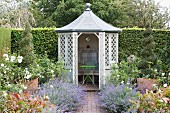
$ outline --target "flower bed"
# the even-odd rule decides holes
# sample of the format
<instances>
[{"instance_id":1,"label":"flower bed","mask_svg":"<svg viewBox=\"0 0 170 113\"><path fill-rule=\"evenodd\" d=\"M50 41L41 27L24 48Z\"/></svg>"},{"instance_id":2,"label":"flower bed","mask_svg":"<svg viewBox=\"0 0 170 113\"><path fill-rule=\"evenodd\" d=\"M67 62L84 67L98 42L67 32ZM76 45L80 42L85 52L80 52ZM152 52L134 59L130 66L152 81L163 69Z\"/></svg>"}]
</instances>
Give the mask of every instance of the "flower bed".
<instances>
[{"instance_id":1,"label":"flower bed","mask_svg":"<svg viewBox=\"0 0 170 113\"><path fill-rule=\"evenodd\" d=\"M132 105L129 101L129 99L136 99L137 95L137 94L136 90L126 86L123 84L116 86L115 86L111 84L109 85L107 85L102 88L99 94L99 102L101 106L102 107L107 109L108 111L116 113L123 113L127 112L131 105Z\"/></svg>"},{"instance_id":2,"label":"flower bed","mask_svg":"<svg viewBox=\"0 0 170 113\"><path fill-rule=\"evenodd\" d=\"M68 83L60 81L57 79L53 80L52 80L47 83L43 84L41 87L39 92L38 93L39 96L47 95L49 98L50 102L56 105L56 109L59 111L73 111L77 108L76 107L80 106L83 102L83 100L85 93L82 89L82 88L75 85L71 83Z\"/></svg>"}]
</instances>

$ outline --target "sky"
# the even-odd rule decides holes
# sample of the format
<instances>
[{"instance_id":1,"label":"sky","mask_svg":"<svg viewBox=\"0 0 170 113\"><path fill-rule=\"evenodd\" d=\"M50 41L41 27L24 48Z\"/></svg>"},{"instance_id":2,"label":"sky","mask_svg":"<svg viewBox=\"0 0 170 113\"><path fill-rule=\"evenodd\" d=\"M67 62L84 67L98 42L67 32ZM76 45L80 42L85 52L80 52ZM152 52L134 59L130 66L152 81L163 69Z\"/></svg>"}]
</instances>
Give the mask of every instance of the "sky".
<instances>
[{"instance_id":1,"label":"sky","mask_svg":"<svg viewBox=\"0 0 170 113\"><path fill-rule=\"evenodd\" d=\"M155 0L155 2L160 2L160 5L163 6L170 7L170 0Z\"/></svg>"}]
</instances>

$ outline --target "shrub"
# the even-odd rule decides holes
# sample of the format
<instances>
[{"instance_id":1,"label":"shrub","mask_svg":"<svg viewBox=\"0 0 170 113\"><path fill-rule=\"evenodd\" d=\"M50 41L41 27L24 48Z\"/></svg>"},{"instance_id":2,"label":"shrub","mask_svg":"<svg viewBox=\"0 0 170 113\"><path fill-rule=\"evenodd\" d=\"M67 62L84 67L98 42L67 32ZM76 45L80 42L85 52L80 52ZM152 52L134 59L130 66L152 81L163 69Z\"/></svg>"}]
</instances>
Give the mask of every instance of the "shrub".
<instances>
[{"instance_id":1,"label":"shrub","mask_svg":"<svg viewBox=\"0 0 170 113\"><path fill-rule=\"evenodd\" d=\"M113 64L111 70L111 75L109 79L109 83L110 82L116 85L117 85L121 83L126 83L130 82L128 83L132 82L138 77L139 71L136 65L136 62L138 61L131 62L121 61L121 62L117 64Z\"/></svg>"},{"instance_id":2,"label":"shrub","mask_svg":"<svg viewBox=\"0 0 170 113\"><path fill-rule=\"evenodd\" d=\"M60 81L57 79L54 80L50 80L49 82L42 85L39 92L38 91L38 95L43 96L43 95L47 95L49 98L50 102L56 105L58 111L71 111L75 109L77 107L82 104L84 96L84 92L81 90L83 89L71 83L67 83Z\"/></svg>"},{"instance_id":3,"label":"shrub","mask_svg":"<svg viewBox=\"0 0 170 113\"><path fill-rule=\"evenodd\" d=\"M27 67L32 64L35 63L36 57L36 55L34 53L34 48L32 40L33 42L33 38L31 32L31 27L29 23L30 22L27 22L25 28L24 32L23 30L22 38L19 44L20 45L19 48L19 54L24 57L23 60L22 65L21 63L22 67Z\"/></svg>"},{"instance_id":4,"label":"shrub","mask_svg":"<svg viewBox=\"0 0 170 113\"><path fill-rule=\"evenodd\" d=\"M24 88L19 85L23 85L20 83L23 83L24 79L24 74L25 74L23 69L20 67L17 66L22 62L22 57L20 56L11 55L11 56L7 54L5 54L4 53L3 58L0 62L0 90L4 90L17 92L21 90L22 89ZM16 86L18 87L13 87Z\"/></svg>"},{"instance_id":5,"label":"shrub","mask_svg":"<svg viewBox=\"0 0 170 113\"><path fill-rule=\"evenodd\" d=\"M48 98L46 95L43 99L37 96L34 96L32 95L28 92L22 93L24 92L20 93L9 93L9 94L3 91L4 92L0 92L1 93L0 96L0 111L4 113L10 113L14 112L19 113L19 112L26 113L39 113L43 111L43 109L52 107L52 105L48 102Z\"/></svg>"},{"instance_id":6,"label":"shrub","mask_svg":"<svg viewBox=\"0 0 170 113\"><path fill-rule=\"evenodd\" d=\"M64 62L60 60L59 60L56 62L55 62L48 58L47 54L44 54L43 58L42 56L40 56L38 57L36 63L37 61L38 68L39 66L40 72L38 74L42 75L41 76L39 79L39 83L41 84L47 82L52 78L56 77L60 77L64 78L65 73L67 72L64 68ZM33 66L32 70L34 71L35 69Z\"/></svg>"},{"instance_id":7,"label":"shrub","mask_svg":"<svg viewBox=\"0 0 170 113\"><path fill-rule=\"evenodd\" d=\"M170 111L170 99L168 95L169 93L170 95L170 87L168 87L162 90L159 89L156 93L154 93L151 91L149 92L148 90L144 95L140 94L139 97L139 99L135 100L131 100L129 101L133 104L130 109L133 110L134 113L138 112L141 113L169 113Z\"/></svg>"},{"instance_id":8,"label":"shrub","mask_svg":"<svg viewBox=\"0 0 170 113\"><path fill-rule=\"evenodd\" d=\"M157 57L155 53L154 54L155 44L154 39L152 35L152 30L149 22L147 26L147 27L143 34L144 37L142 41L142 45L143 49L141 51L141 58L142 58L138 65L138 68L141 69L141 77L145 77L146 75L150 78L154 78L154 76L150 73L153 73L151 69L151 68L155 67L155 66L157 62Z\"/></svg>"},{"instance_id":9,"label":"shrub","mask_svg":"<svg viewBox=\"0 0 170 113\"><path fill-rule=\"evenodd\" d=\"M132 104L129 101L129 99L136 99L137 95L136 97L137 93L136 90L124 85L125 84L122 84L117 86L111 85L113 84L109 84L105 86L101 89L101 90L99 94L99 102L101 106L102 107L107 108L109 112L116 113L123 113L128 112L128 110Z\"/></svg>"}]
</instances>

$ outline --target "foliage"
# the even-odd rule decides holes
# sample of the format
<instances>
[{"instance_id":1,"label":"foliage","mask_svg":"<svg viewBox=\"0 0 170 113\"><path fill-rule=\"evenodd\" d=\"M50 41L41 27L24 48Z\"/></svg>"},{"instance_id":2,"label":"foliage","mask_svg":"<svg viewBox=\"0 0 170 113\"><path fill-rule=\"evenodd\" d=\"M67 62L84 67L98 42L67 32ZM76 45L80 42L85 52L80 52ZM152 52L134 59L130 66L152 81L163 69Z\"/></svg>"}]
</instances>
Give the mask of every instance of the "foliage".
<instances>
[{"instance_id":1,"label":"foliage","mask_svg":"<svg viewBox=\"0 0 170 113\"><path fill-rule=\"evenodd\" d=\"M33 38L31 32L31 27L29 23L30 22L27 22L25 28L25 29L22 34L22 38L20 42L19 43L19 54L24 57L23 60L22 65L21 63L22 67L27 67L32 64L34 64L36 59L36 55L34 53L34 48L32 40L33 42Z\"/></svg>"},{"instance_id":2,"label":"foliage","mask_svg":"<svg viewBox=\"0 0 170 113\"><path fill-rule=\"evenodd\" d=\"M82 88L79 87L71 83L68 83L57 80L59 79L55 79L50 81L49 82L42 85L38 93L38 95L43 96L44 94L48 96L51 103L52 103L56 105L58 111L71 111L73 110L81 104L82 104L84 96L84 92L83 92Z\"/></svg>"},{"instance_id":3,"label":"foliage","mask_svg":"<svg viewBox=\"0 0 170 113\"><path fill-rule=\"evenodd\" d=\"M12 48L11 47L11 42L10 44L11 38L11 29L3 28L0 27L0 56L1 58L3 54L8 52L8 49Z\"/></svg>"},{"instance_id":4,"label":"foliage","mask_svg":"<svg viewBox=\"0 0 170 113\"><path fill-rule=\"evenodd\" d=\"M148 92L145 94L144 95L140 94L139 96L139 100L130 100L130 101L133 105L132 104L131 108L134 112L134 113L138 112L141 113L146 112L148 113L152 112L161 113L166 113L170 112L170 98L166 95L169 94L170 94L170 87L168 87L162 90L159 90L155 93L151 92L153 91Z\"/></svg>"},{"instance_id":5,"label":"foliage","mask_svg":"<svg viewBox=\"0 0 170 113\"><path fill-rule=\"evenodd\" d=\"M143 48L141 52L141 60L138 65L138 67L141 71L141 77L149 76L147 77L151 78L155 78L155 76L151 75L153 73L151 69L152 67L153 69L156 65L157 61L157 57L154 52L155 46L154 38L153 38L152 34L152 30L149 22L148 25L147 24L146 29L143 34L144 37L142 41L142 46Z\"/></svg>"},{"instance_id":6,"label":"foliage","mask_svg":"<svg viewBox=\"0 0 170 113\"><path fill-rule=\"evenodd\" d=\"M12 92L18 92L23 89L27 89L26 88L23 84L25 81L32 80L32 79L39 78L41 84L43 78L44 81L47 81L53 77L52 75L57 74L61 74L61 71L63 72L64 68L63 70L59 70L61 67L60 65L52 63L50 60L48 62L44 62L44 65L43 62L38 62L40 65L37 64L31 65L30 66L25 68L19 66L23 63L22 62L23 57L21 56L17 56L13 55L9 56L8 54L3 54L4 57L0 63L0 90L4 90ZM44 66L45 63L48 63L48 67ZM60 75L56 75L54 76L58 76ZM41 60L43 61L42 58ZM53 69L55 70L52 70ZM17 87L14 87L15 86Z\"/></svg>"},{"instance_id":7,"label":"foliage","mask_svg":"<svg viewBox=\"0 0 170 113\"><path fill-rule=\"evenodd\" d=\"M121 83L128 83L128 84L132 82L138 77L139 71L137 67L137 61L129 62L121 61L121 62L117 64L113 64L112 67L111 71L111 75L109 79L109 83L110 82L114 84L117 85Z\"/></svg>"},{"instance_id":8,"label":"foliage","mask_svg":"<svg viewBox=\"0 0 170 113\"><path fill-rule=\"evenodd\" d=\"M147 23L147 22L151 23L152 28L159 29L163 28L167 28L169 26L166 26L166 25L170 19L169 13L170 11L168 8L169 7L164 7L160 5L161 4L154 1L156 0L127 0L123 0L124 2L126 1L126 7L124 7L123 12L122 10L124 17L122 22L121 20L123 26L121 27L132 27L136 26L140 28L145 28Z\"/></svg>"},{"instance_id":9,"label":"foliage","mask_svg":"<svg viewBox=\"0 0 170 113\"><path fill-rule=\"evenodd\" d=\"M99 93L99 102L102 108L103 107L107 109L112 113L123 113L128 112L128 110L132 104L129 101L129 99L136 99L138 93L137 93L135 89L133 89L128 86L126 86L123 84L117 86L111 85L113 84L108 84L103 87Z\"/></svg>"},{"instance_id":10,"label":"foliage","mask_svg":"<svg viewBox=\"0 0 170 113\"><path fill-rule=\"evenodd\" d=\"M34 20L35 22L33 15L30 11L31 7L30 8L31 2L33 0L1 0L0 5L1 6L0 13L0 26L5 27L20 28L24 28L25 24L25 23L28 19L30 23L34 24Z\"/></svg>"},{"instance_id":11,"label":"foliage","mask_svg":"<svg viewBox=\"0 0 170 113\"><path fill-rule=\"evenodd\" d=\"M3 90L18 92L22 89L24 88L20 86L23 85L19 83L22 83L24 80L24 70L20 67L18 67L18 63L19 65L22 61L22 57L21 56L17 56L17 57L13 55L12 56L8 56L8 54L4 54L3 57L4 57L1 62L0 71L0 90ZM13 87L13 86L17 86L18 87ZM15 84L18 83L18 85Z\"/></svg>"},{"instance_id":12,"label":"foliage","mask_svg":"<svg viewBox=\"0 0 170 113\"><path fill-rule=\"evenodd\" d=\"M66 77L64 76L66 73L67 72L64 68L64 62L63 62L60 60L59 60L56 62L53 61L48 58L47 54L43 55L45 56L39 56L36 62L37 62L38 69L40 69L39 73L36 74L38 74L42 77L39 78L39 84L40 84L44 83L48 81L52 78L56 77L64 79L62 78ZM37 68L33 67L32 67L32 68L33 73L35 69L36 72Z\"/></svg>"},{"instance_id":13,"label":"foliage","mask_svg":"<svg viewBox=\"0 0 170 113\"><path fill-rule=\"evenodd\" d=\"M57 34L54 30L56 29L53 28L39 28L35 29L32 29L31 34L32 32L33 38L33 43L35 51L35 53L40 55L44 55L45 53L46 52L49 57L49 58L53 59L57 59L58 47L58 43ZM12 29L11 40L11 45L12 53L18 53L19 47L18 45L20 40L22 39L22 34L23 30L15 29L13 31Z\"/></svg>"},{"instance_id":14,"label":"foliage","mask_svg":"<svg viewBox=\"0 0 170 113\"><path fill-rule=\"evenodd\" d=\"M43 99L40 97L31 95L29 92L21 93L9 93L9 94L4 91L2 92L0 92L0 111L4 113L11 112L9 113L13 112L17 112L18 113L18 112L31 113L29 112L35 113L33 112L39 113L43 111L43 109L44 109L51 106L48 101L48 97L46 96L45 95Z\"/></svg>"},{"instance_id":15,"label":"foliage","mask_svg":"<svg viewBox=\"0 0 170 113\"><path fill-rule=\"evenodd\" d=\"M68 24L77 18L85 9L85 3L89 2L92 4L91 8L93 12L103 20L112 25L120 27L132 27L136 26L144 28L148 20L151 23L153 28L165 28L167 23L170 19L169 12L170 11L167 7L163 7L163 8L158 4L155 3L154 0L146 1L148 0L64 0L52 0L48 1L40 0L34 0L33 7L34 11L33 9L32 11L36 19L37 27L60 27Z\"/></svg>"}]
</instances>

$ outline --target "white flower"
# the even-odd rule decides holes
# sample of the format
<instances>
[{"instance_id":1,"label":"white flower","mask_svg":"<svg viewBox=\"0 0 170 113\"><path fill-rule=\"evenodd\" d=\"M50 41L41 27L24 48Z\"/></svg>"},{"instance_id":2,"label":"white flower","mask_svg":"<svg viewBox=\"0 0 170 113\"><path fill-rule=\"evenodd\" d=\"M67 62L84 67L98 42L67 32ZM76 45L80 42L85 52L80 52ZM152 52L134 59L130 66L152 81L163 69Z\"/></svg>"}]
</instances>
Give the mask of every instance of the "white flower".
<instances>
[{"instance_id":1,"label":"white flower","mask_svg":"<svg viewBox=\"0 0 170 113\"><path fill-rule=\"evenodd\" d=\"M31 78L32 75L30 74L25 77L27 79Z\"/></svg>"},{"instance_id":2,"label":"white flower","mask_svg":"<svg viewBox=\"0 0 170 113\"><path fill-rule=\"evenodd\" d=\"M166 73L162 73L162 76L166 75L164 74Z\"/></svg>"},{"instance_id":3,"label":"white flower","mask_svg":"<svg viewBox=\"0 0 170 113\"><path fill-rule=\"evenodd\" d=\"M7 61L9 61L9 58L7 57L4 59Z\"/></svg>"},{"instance_id":4,"label":"white flower","mask_svg":"<svg viewBox=\"0 0 170 113\"><path fill-rule=\"evenodd\" d=\"M30 74L29 71L26 70L26 74L29 75Z\"/></svg>"},{"instance_id":5,"label":"white flower","mask_svg":"<svg viewBox=\"0 0 170 113\"><path fill-rule=\"evenodd\" d=\"M22 90L20 90L19 93L22 93Z\"/></svg>"},{"instance_id":6,"label":"white flower","mask_svg":"<svg viewBox=\"0 0 170 113\"><path fill-rule=\"evenodd\" d=\"M169 75L170 77L170 72Z\"/></svg>"},{"instance_id":7,"label":"white flower","mask_svg":"<svg viewBox=\"0 0 170 113\"><path fill-rule=\"evenodd\" d=\"M5 90L4 92L3 90L3 96L7 97L6 96L8 95Z\"/></svg>"},{"instance_id":8,"label":"white flower","mask_svg":"<svg viewBox=\"0 0 170 113\"><path fill-rule=\"evenodd\" d=\"M120 77L120 75L117 75L117 77Z\"/></svg>"},{"instance_id":9,"label":"white flower","mask_svg":"<svg viewBox=\"0 0 170 113\"><path fill-rule=\"evenodd\" d=\"M11 84L8 84L8 87L11 87Z\"/></svg>"},{"instance_id":10,"label":"white flower","mask_svg":"<svg viewBox=\"0 0 170 113\"><path fill-rule=\"evenodd\" d=\"M49 100L49 97L47 96L45 96L45 100Z\"/></svg>"},{"instance_id":11,"label":"white flower","mask_svg":"<svg viewBox=\"0 0 170 113\"><path fill-rule=\"evenodd\" d=\"M11 57L10 61L13 62L15 62L13 61L17 58L15 56L11 56Z\"/></svg>"},{"instance_id":12,"label":"white flower","mask_svg":"<svg viewBox=\"0 0 170 113\"><path fill-rule=\"evenodd\" d=\"M3 54L3 57L6 58L8 57L8 54Z\"/></svg>"},{"instance_id":13,"label":"white flower","mask_svg":"<svg viewBox=\"0 0 170 113\"><path fill-rule=\"evenodd\" d=\"M4 67L4 64L2 62L1 67Z\"/></svg>"},{"instance_id":14,"label":"white flower","mask_svg":"<svg viewBox=\"0 0 170 113\"><path fill-rule=\"evenodd\" d=\"M121 81L121 84L125 83L123 82L125 81Z\"/></svg>"},{"instance_id":15,"label":"white flower","mask_svg":"<svg viewBox=\"0 0 170 113\"><path fill-rule=\"evenodd\" d=\"M9 70L9 68L6 68L6 70Z\"/></svg>"},{"instance_id":16,"label":"white flower","mask_svg":"<svg viewBox=\"0 0 170 113\"><path fill-rule=\"evenodd\" d=\"M53 85L50 85L51 88L53 88Z\"/></svg>"},{"instance_id":17,"label":"white flower","mask_svg":"<svg viewBox=\"0 0 170 113\"><path fill-rule=\"evenodd\" d=\"M167 86L167 84L163 84L164 88L168 87Z\"/></svg>"},{"instance_id":18,"label":"white flower","mask_svg":"<svg viewBox=\"0 0 170 113\"><path fill-rule=\"evenodd\" d=\"M18 56L18 63L21 63L23 59L23 57L22 56Z\"/></svg>"},{"instance_id":19,"label":"white flower","mask_svg":"<svg viewBox=\"0 0 170 113\"><path fill-rule=\"evenodd\" d=\"M54 73L54 70L51 70L51 73Z\"/></svg>"},{"instance_id":20,"label":"white flower","mask_svg":"<svg viewBox=\"0 0 170 113\"><path fill-rule=\"evenodd\" d=\"M159 102L163 103L163 100L159 100Z\"/></svg>"},{"instance_id":21,"label":"white flower","mask_svg":"<svg viewBox=\"0 0 170 113\"><path fill-rule=\"evenodd\" d=\"M6 74L6 71L3 72Z\"/></svg>"},{"instance_id":22,"label":"white flower","mask_svg":"<svg viewBox=\"0 0 170 113\"><path fill-rule=\"evenodd\" d=\"M154 69L155 72L157 72L157 69Z\"/></svg>"},{"instance_id":23,"label":"white flower","mask_svg":"<svg viewBox=\"0 0 170 113\"><path fill-rule=\"evenodd\" d=\"M37 64L37 67L39 67L39 64Z\"/></svg>"}]
</instances>

